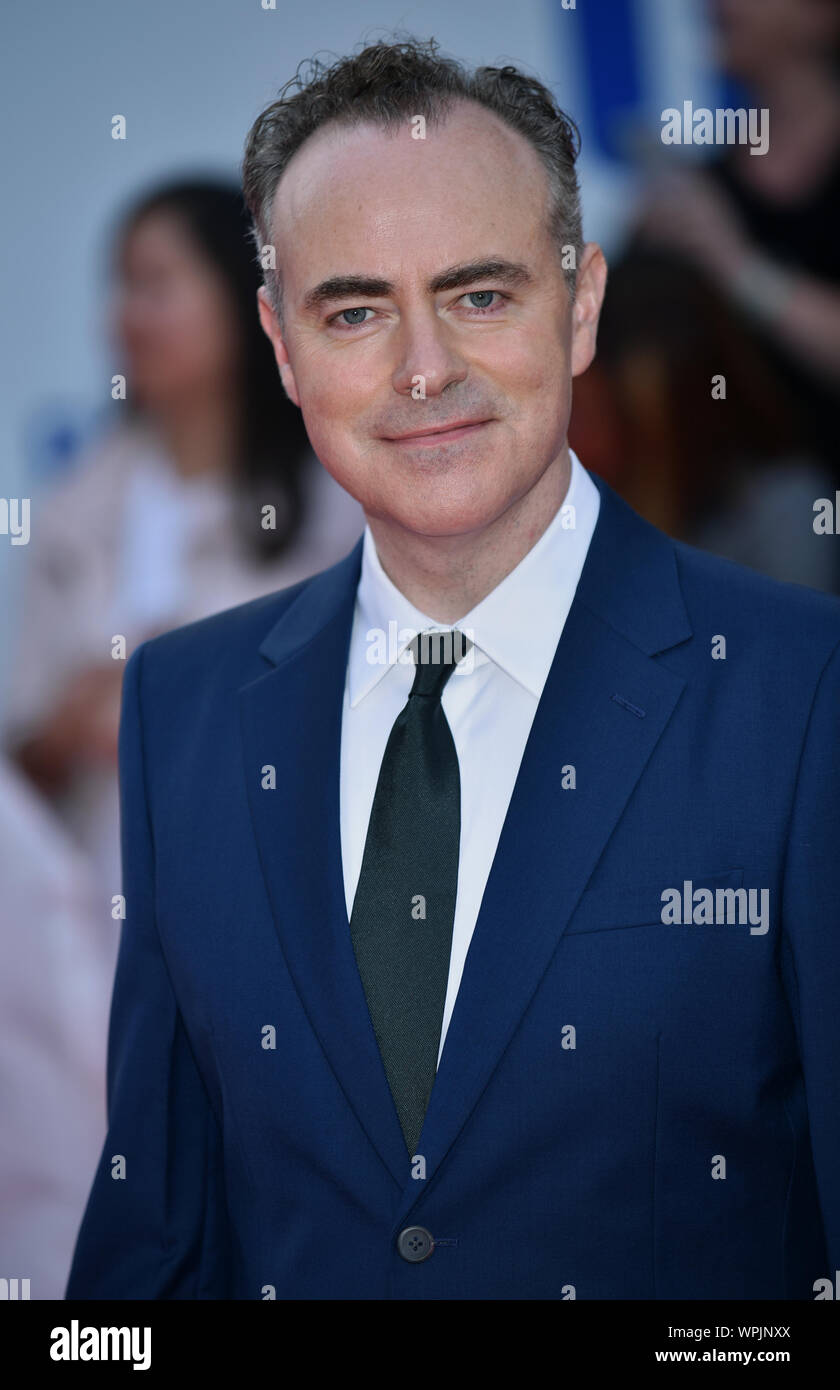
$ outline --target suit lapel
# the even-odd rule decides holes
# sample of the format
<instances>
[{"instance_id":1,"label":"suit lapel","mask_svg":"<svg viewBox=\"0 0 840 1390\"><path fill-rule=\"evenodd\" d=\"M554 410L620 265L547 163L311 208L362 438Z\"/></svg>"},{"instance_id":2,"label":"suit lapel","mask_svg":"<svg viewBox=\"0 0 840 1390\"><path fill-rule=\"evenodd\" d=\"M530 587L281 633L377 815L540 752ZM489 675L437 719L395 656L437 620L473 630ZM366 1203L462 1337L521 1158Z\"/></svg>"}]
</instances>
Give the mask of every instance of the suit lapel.
<instances>
[{"instance_id":1,"label":"suit lapel","mask_svg":"<svg viewBox=\"0 0 840 1390\"><path fill-rule=\"evenodd\" d=\"M679 589L673 543L630 509L603 481L591 474L601 494L601 509L582 575L533 723L474 931L419 1145L429 1178L437 1171L480 1097L541 980L584 889L680 697L685 682L652 658L692 635ZM273 669L240 691L245 769L255 834L281 945L304 1008L354 1113L404 1194L397 1220L401 1224L426 1185L410 1179L406 1151L374 1035L352 947L344 895L340 837L340 750L343 692L362 546L361 540L344 561L307 583L259 647ZM276 791L261 789L261 769L270 763L276 770ZM562 790L563 767L575 766L576 789Z\"/></svg>"},{"instance_id":2,"label":"suit lapel","mask_svg":"<svg viewBox=\"0 0 840 1390\"><path fill-rule=\"evenodd\" d=\"M429 1178L438 1170L478 1100L530 1002L609 838L674 710L685 683L651 656L686 639L692 633L679 590L673 543L641 519L593 474L601 495L601 509L584 568L531 729L475 927L419 1145ZM419 1182L408 1182L396 1221L402 1225L419 1195ZM563 767L575 766L576 789L562 789Z\"/></svg>"},{"instance_id":3,"label":"suit lapel","mask_svg":"<svg viewBox=\"0 0 840 1390\"><path fill-rule=\"evenodd\" d=\"M408 1171L407 1153L376 1042L353 950L346 910L341 853L339 781L341 721L347 657L361 557L361 540L346 559L308 583L259 648L274 669L240 690L241 726L246 780L254 830L272 909L284 956L304 1009L357 1119L401 1189ZM275 767L276 791L261 788L262 768Z\"/></svg>"}]
</instances>

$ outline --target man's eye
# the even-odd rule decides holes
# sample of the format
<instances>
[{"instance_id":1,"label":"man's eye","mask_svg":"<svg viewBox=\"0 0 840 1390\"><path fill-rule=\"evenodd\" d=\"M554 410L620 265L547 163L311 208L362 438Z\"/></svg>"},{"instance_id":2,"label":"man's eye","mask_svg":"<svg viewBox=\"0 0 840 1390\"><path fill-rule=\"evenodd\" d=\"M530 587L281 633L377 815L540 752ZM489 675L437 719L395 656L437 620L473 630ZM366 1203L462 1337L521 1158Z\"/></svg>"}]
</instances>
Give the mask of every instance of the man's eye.
<instances>
[{"instance_id":1,"label":"man's eye","mask_svg":"<svg viewBox=\"0 0 840 1390\"><path fill-rule=\"evenodd\" d=\"M362 315L374 311L366 307L354 307L340 312L329 320L330 324L341 328L354 328L368 321L363 318L348 319L344 316L353 316Z\"/></svg>"},{"instance_id":2,"label":"man's eye","mask_svg":"<svg viewBox=\"0 0 840 1390\"><path fill-rule=\"evenodd\" d=\"M483 311L495 312L501 305L505 298L500 292L492 290L469 291L462 297L462 299L482 302L469 304L466 306L479 313ZM490 304L489 301L495 295L501 303L494 305Z\"/></svg>"}]
</instances>

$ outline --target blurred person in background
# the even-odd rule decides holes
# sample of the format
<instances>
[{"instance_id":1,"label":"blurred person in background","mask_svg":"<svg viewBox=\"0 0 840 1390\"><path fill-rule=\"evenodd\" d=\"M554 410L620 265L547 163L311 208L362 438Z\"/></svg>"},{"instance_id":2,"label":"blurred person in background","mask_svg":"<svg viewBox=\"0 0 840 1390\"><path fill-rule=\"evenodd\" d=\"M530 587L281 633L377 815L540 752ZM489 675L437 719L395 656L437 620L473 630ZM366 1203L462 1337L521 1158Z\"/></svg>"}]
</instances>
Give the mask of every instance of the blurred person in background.
<instances>
[{"instance_id":1,"label":"blurred person in background","mask_svg":"<svg viewBox=\"0 0 840 1390\"><path fill-rule=\"evenodd\" d=\"M713 0L710 7L721 66L746 89L740 105L769 111L769 148L760 156L753 155L748 144L727 145L700 173L681 169L666 173L652 186L638 225L644 239L678 252L703 271L744 316L798 401L802 423L801 446L832 469L836 487L840 487L837 412L840 395L840 4L835 0Z\"/></svg>"},{"instance_id":2,"label":"blurred person in background","mask_svg":"<svg viewBox=\"0 0 840 1390\"><path fill-rule=\"evenodd\" d=\"M801 447L802 421L795 392L714 281L676 254L636 245L611 271L599 324L598 357L575 385L571 441L642 515L669 534L779 579L833 592L838 586L836 551L830 539L813 531L813 500L832 492L831 470Z\"/></svg>"},{"instance_id":3,"label":"blurred person in background","mask_svg":"<svg viewBox=\"0 0 840 1390\"><path fill-rule=\"evenodd\" d=\"M31 570L24 588L19 650L15 654L5 717L7 748L19 766L50 802L90 861L106 905L120 888L116 756L123 660L111 658L113 637L124 636L127 655L145 637L297 582L345 555L363 529L362 509L328 476L311 451L300 412L288 399L255 311L260 275L240 190L209 179L171 183L144 196L123 218L115 246L116 285L111 310L119 370L126 378L126 400L114 408L115 424L47 501L33 534ZM107 949L115 961L118 930L106 913Z\"/></svg>"},{"instance_id":4,"label":"blurred person in background","mask_svg":"<svg viewBox=\"0 0 840 1390\"><path fill-rule=\"evenodd\" d=\"M572 441L595 461L606 460L606 476L644 516L671 534L777 578L840 592L840 564L829 539L813 532L814 503L840 486L837 416L840 393L840 8L836 0L718 0L710 6L721 66L746 89L741 105L768 111L769 144L759 158L743 143L723 147L700 169L687 167L676 148L648 149L650 178L623 257L612 268L599 330L599 358L575 387ZM725 397L712 395L712 383L723 378Z\"/></svg>"},{"instance_id":5,"label":"blurred person in background","mask_svg":"<svg viewBox=\"0 0 840 1390\"><path fill-rule=\"evenodd\" d=\"M111 656L113 637L124 636L127 654L150 635L294 583L342 557L363 532L360 506L328 474L311 451L300 412L287 398L256 311L260 273L240 192L220 182L198 180L168 185L147 195L124 217L116 241L112 324L128 395L114 410L114 424L47 500L33 527L20 626L4 717L7 758L0 767L2 1045L0 1049L0 1252L5 1273L30 1280L32 1299L61 1298L93 1165L104 1139L107 1015L121 924L112 918L112 897L120 892L117 738L124 661ZM265 507L274 507L275 528L263 527Z\"/></svg>"}]
</instances>

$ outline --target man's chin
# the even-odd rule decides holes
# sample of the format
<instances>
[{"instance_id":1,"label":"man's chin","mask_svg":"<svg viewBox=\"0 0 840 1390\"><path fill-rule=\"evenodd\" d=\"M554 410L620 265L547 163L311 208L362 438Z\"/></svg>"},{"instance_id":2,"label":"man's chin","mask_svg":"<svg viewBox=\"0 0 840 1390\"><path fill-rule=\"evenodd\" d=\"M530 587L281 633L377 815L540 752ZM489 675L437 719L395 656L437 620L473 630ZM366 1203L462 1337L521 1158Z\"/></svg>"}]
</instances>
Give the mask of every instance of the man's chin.
<instances>
[{"instance_id":1,"label":"man's chin","mask_svg":"<svg viewBox=\"0 0 840 1390\"><path fill-rule=\"evenodd\" d=\"M402 506L394 506L392 501L386 506L379 505L365 511L388 525L390 529L420 538L445 540L480 533L493 523L505 509L504 503L494 507L489 506L487 496L455 504L451 498L426 499L422 504L414 501Z\"/></svg>"}]
</instances>

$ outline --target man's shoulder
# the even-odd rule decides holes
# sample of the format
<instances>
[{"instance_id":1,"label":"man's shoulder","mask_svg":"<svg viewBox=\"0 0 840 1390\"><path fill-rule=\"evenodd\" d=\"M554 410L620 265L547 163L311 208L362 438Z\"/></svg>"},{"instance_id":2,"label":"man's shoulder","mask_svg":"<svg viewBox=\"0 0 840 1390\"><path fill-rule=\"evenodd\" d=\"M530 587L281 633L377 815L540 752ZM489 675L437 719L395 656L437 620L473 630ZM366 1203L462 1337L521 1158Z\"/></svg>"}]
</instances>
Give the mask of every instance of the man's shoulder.
<instances>
[{"instance_id":1,"label":"man's shoulder","mask_svg":"<svg viewBox=\"0 0 840 1390\"><path fill-rule=\"evenodd\" d=\"M644 517L603 480L594 478L602 497L601 511L582 580L588 603L650 653L677 648L693 637L693 657L702 661L714 639L726 638L727 658L734 657L744 673L751 667L763 681L774 668L785 671L787 684L804 689L817 679L840 645L840 597L805 586L777 579L673 537ZM587 586L587 569L592 566Z\"/></svg>"},{"instance_id":2,"label":"man's shoulder","mask_svg":"<svg viewBox=\"0 0 840 1390\"><path fill-rule=\"evenodd\" d=\"M208 682L238 686L264 673L268 667L259 652L261 643L307 589L331 571L324 570L288 586L169 630L146 640L132 654L131 661L142 662L144 683L151 692L174 694L175 689L206 690Z\"/></svg>"},{"instance_id":3,"label":"man's shoulder","mask_svg":"<svg viewBox=\"0 0 840 1390\"><path fill-rule=\"evenodd\" d=\"M278 620L316 576L311 576L290 586L276 590L169 630L146 641L147 652L153 659L168 660L188 651L208 649L232 651L260 640L260 633L269 629L272 623Z\"/></svg>"},{"instance_id":4,"label":"man's shoulder","mask_svg":"<svg viewBox=\"0 0 840 1390\"><path fill-rule=\"evenodd\" d=\"M762 647L775 650L780 661L787 663L807 654L809 666L821 657L823 665L840 642L840 597L804 586L768 577L744 565L702 550L683 541L672 540L680 587L689 617L698 637L709 631L711 636L733 634L752 648Z\"/></svg>"}]
</instances>

